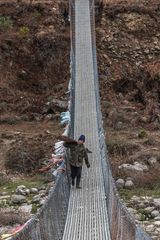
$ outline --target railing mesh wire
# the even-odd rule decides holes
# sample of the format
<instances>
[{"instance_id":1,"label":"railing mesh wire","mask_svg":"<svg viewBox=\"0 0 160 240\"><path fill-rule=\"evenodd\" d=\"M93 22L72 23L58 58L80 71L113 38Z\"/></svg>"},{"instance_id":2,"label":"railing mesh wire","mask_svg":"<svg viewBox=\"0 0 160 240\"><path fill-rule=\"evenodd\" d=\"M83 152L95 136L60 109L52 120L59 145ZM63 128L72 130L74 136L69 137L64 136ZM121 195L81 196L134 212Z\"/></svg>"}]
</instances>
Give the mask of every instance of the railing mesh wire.
<instances>
[{"instance_id":1,"label":"railing mesh wire","mask_svg":"<svg viewBox=\"0 0 160 240\"><path fill-rule=\"evenodd\" d=\"M130 214L127 210L126 206L122 202L118 194L112 174L107 154L106 144L105 140L105 136L103 126L102 116L100 104L99 87L98 75L97 64L96 45L95 32L95 17L94 4L94 0L90 0L90 7L91 25L92 41L93 59L95 86L95 90L97 114L97 118L99 129L99 142L101 150L101 155L102 169L104 178L104 182L106 198L106 206L108 210L110 230L112 240L147 240L151 239L143 230L143 229L136 225L134 218Z\"/></svg>"},{"instance_id":2,"label":"railing mesh wire","mask_svg":"<svg viewBox=\"0 0 160 240\"><path fill-rule=\"evenodd\" d=\"M99 129L99 144L101 151L101 160L103 172L105 192L106 196L106 205L108 212L109 226L112 240L148 240L151 238L138 226L137 226L132 216L130 215L125 206L120 199L115 186L107 156L107 151L106 147L102 120L102 116L100 108L100 102L98 81L97 62L96 50L95 29L94 1L90 0L91 31L92 35L93 62L94 70L96 106L97 112L97 118ZM69 179L66 171L66 173L58 175L55 186L51 191L48 199L45 204L40 211L35 217L28 221L26 225L16 236L12 237L12 240L61 240L63 235L64 228L67 214L68 205L70 189ZM75 2L72 0L70 2L70 11L71 33L71 94L70 96L72 104L70 105L71 121L69 129L69 135L74 137L74 128L73 130L74 122L74 90L75 68L75 60L76 56L75 49Z\"/></svg>"}]
</instances>

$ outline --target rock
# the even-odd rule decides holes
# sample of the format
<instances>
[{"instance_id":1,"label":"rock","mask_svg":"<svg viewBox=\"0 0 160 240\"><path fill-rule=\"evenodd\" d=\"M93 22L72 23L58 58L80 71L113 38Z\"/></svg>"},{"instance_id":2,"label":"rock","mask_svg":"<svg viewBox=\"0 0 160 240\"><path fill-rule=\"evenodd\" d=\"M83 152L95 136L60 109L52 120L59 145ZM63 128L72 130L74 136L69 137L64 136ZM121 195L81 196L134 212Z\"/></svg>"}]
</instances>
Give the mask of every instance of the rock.
<instances>
[{"instance_id":1,"label":"rock","mask_svg":"<svg viewBox=\"0 0 160 240\"><path fill-rule=\"evenodd\" d=\"M120 169L132 170L133 171L138 171L142 172L148 170L148 167L145 165L141 163L135 162L134 165L130 164L126 164L126 163L119 166Z\"/></svg>"},{"instance_id":2,"label":"rock","mask_svg":"<svg viewBox=\"0 0 160 240\"><path fill-rule=\"evenodd\" d=\"M52 120L54 115L53 114L49 114L45 116L45 120L48 121Z\"/></svg>"},{"instance_id":3,"label":"rock","mask_svg":"<svg viewBox=\"0 0 160 240\"><path fill-rule=\"evenodd\" d=\"M22 185L19 185L16 190L17 191L20 189L26 189L26 186Z\"/></svg>"},{"instance_id":4,"label":"rock","mask_svg":"<svg viewBox=\"0 0 160 240\"><path fill-rule=\"evenodd\" d=\"M17 194L24 195L24 196L30 194L30 190L25 187L27 186L21 185L17 187L16 192Z\"/></svg>"},{"instance_id":5,"label":"rock","mask_svg":"<svg viewBox=\"0 0 160 240\"><path fill-rule=\"evenodd\" d=\"M26 201L26 197L21 195L12 195L11 198L11 202L14 204L19 204L27 202Z\"/></svg>"},{"instance_id":6,"label":"rock","mask_svg":"<svg viewBox=\"0 0 160 240\"><path fill-rule=\"evenodd\" d=\"M0 192L0 196L4 196L8 194L7 192Z\"/></svg>"},{"instance_id":7,"label":"rock","mask_svg":"<svg viewBox=\"0 0 160 240\"><path fill-rule=\"evenodd\" d=\"M29 195L30 194L30 190L28 189L26 189L26 195Z\"/></svg>"},{"instance_id":8,"label":"rock","mask_svg":"<svg viewBox=\"0 0 160 240\"><path fill-rule=\"evenodd\" d=\"M142 217L141 214L134 214L134 218L139 221L141 221Z\"/></svg>"},{"instance_id":9,"label":"rock","mask_svg":"<svg viewBox=\"0 0 160 240\"><path fill-rule=\"evenodd\" d=\"M156 227L160 227L160 221L155 221L154 224Z\"/></svg>"},{"instance_id":10,"label":"rock","mask_svg":"<svg viewBox=\"0 0 160 240\"><path fill-rule=\"evenodd\" d=\"M154 232L155 231L155 227L152 223L151 225L149 225L145 228L147 232Z\"/></svg>"},{"instance_id":11,"label":"rock","mask_svg":"<svg viewBox=\"0 0 160 240\"><path fill-rule=\"evenodd\" d=\"M145 204L142 202L140 202L139 207L140 208L145 208Z\"/></svg>"},{"instance_id":12,"label":"rock","mask_svg":"<svg viewBox=\"0 0 160 240\"><path fill-rule=\"evenodd\" d=\"M30 191L30 193L35 194L39 193L38 192L38 189L36 188L31 188Z\"/></svg>"},{"instance_id":13,"label":"rock","mask_svg":"<svg viewBox=\"0 0 160 240\"><path fill-rule=\"evenodd\" d=\"M160 220L160 214L153 219L155 220Z\"/></svg>"},{"instance_id":14,"label":"rock","mask_svg":"<svg viewBox=\"0 0 160 240\"><path fill-rule=\"evenodd\" d=\"M126 181L131 181L129 180L133 181L133 178L132 177L128 177L127 176Z\"/></svg>"},{"instance_id":15,"label":"rock","mask_svg":"<svg viewBox=\"0 0 160 240\"><path fill-rule=\"evenodd\" d=\"M40 195L37 195L33 197L32 202L33 203L40 203L41 198Z\"/></svg>"},{"instance_id":16,"label":"rock","mask_svg":"<svg viewBox=\"0 0 160 240\"><path fill-rule=\"evenodd\" d=\"M154 212L152 211L156 208L152 207L148 207L144 209L146 210L145 211L148 213Z\"/></svg>"},{"instance_id":17,"label":"rock","mask_svg":"<svg viewBox=\"0 0 160 240\"><path fill-rule=\"evenodd\" d=\"M5 195L7 196L0 196L0 201L6 199L10 199L10 195Z\"/></svg>"},{"instance_id":18,"label":"rock","mask_svg":"<svg viewBox=\"0 0 160 240\"><path fill-rule=\"evenodd\" d=\"M141 197L142 200L145 205L149 205L150 206L152 201L154 200L152 199L154 198L150 197L145 196L146 197L142 196L144 197Z\"/></svg>"},{"instance_id":19,"label":"rock","mask_svg":"<svg viewBox=\"0 0 160 240\"><path fill-rule=\"evenodd\" d=\"M153 199L153 205L156 207L160 207L160 198L157 198Z\"/></svg>"},{"instance_id":20,"label":"rock","mask_svg":"<svg viewBox=\"0 0 160 240\"><path fill-rule=\"evenodd\" d=\"M38 188L39 192L41 190L46 190L46 189L45 185L43 185Z\"/></svg>"},{"instance_id":21,"label":"rock","mask_svg":"<svg viewBox=\"0 0 160 240\"><path fill-rule=\"evenodd\" d=\"M144 53L149 54L150 50L149 52L149 49L144 49Z\"/></svg>"},{"instance_id":22,"label":"rock","mask_svg":"<svg viewBox=\"0 0 160 240\"><path fill-rule=\"evenodd\" d=\"M143 116L142 117L141 116L139 120L141 121L139 122L146 123L148 122L148 118Z\"/></svg>"},{"instance_id":23,"label":"rock","mask_svg":"<svg viewBox=\"0 0 160 240\"><path fill-rule=\"evenodd\" d=\"M130 189L134 187L134 183L130 180L129 180L125 182L125 188Z\"/></svg>"},{"instance_id":24,"label":"rock","mask_svg":"<svg viewBox=\"0 0 160 240\"><path fill-rule=\"evenodd\" d=\"M39 203L41 207L43 204L44 206L44 204L46 200L47 199L41 199Z\"/></svg>"},{"instance_id":25,"label":"rock","mask_svg":"<svg viewBox=\"0 0 160 240\"><path fill-rule=\"evenodd\" d=\"M151 212L151 216L154 218L158 216L159 215L159 211L157 210L155 210Z\"/></svg>"},{"instance_id":26,"label":"rock","mask_svg":"<svg viewBox=\"0 0 160 240\"><path fill-rule=\"evenodd\" d=\"M115 130L120 130L124 129L124 126L122 122L118 121L115 125L115 127L114 125Z\"/></svg>"},{"instance_id":27,"label":"rock","mask_svg":"<svg viewBox=\"0 0 160 240\"><path fill-rule=\"evenodd\" d=\"M138 212L134 209L132 208L131 208L127 208L130 213L134 215Z\"/></svg>"},{"instance_id":28,"label":"rock","mask_svg":"<svg viewBox=\"0 0 160 240\"><path fill-rule=\"evenodd\" d=\"M20 211L26 213L31 213L32 207L32 203L31 205L27 205L21 206L17 209Z\"/></svg>"},{"instance_id":29,"label":"rock","mask_svg":"<svg viewBox=\"0 0 160 240\"><path fill-rule=\"evenodd\" d=\"M53 169L50 169L45 175L45 182L52 182L54 179L53 173Z\"/></svg>"},{"instance_id":30,"label":"rock","mask_svg":"<svg viewBox=\"0 0 160 240\"><path fill-rule=\"evenodd\" d=\"M12 228L8 226L2 226L4 227L0 227L0 235L4 234L10 230Z\"/></svg>"},{"instance_id":31,"label":"rock","mask_svg":"<svg viewBox=\"0 0 160 240\"><path fill-rule=\"evenodd\" d=\"M48 134L51 134L50 130L48 130L44 131Z\"/></svg>"},{"instance_id":32,"label":"rock","mask_svg":"<svg viewBox=\"0 0 160 240\"><path fill-rule=\"evenodd\" d=\"M154 157L150 157L152 158L147 159L148 164L151 165L155 165L157 163L157 159Z\"/></svg>"},{"instance_id":33,"label":"rock","mask_svg":"<svg viewBox=\"0 0 160 240\"><path fill-rule=\"evenodd\" d=\"M44 108L44 113L55 113L57 111L61 112L66 111L68 105L67 101L55 99L51 100L53 101L47 103L46 106L45 110Z\"/></svg>"},{"instance_id":34,"label":"rock","mask_svg":"<svg viewBox=\"0 0 160 240\"><path fill-rule=\"evenodd\" d=\"M140 197L138 197L134 195L131 199L131 202L135 203L133 204L138 204L140 201Z\"/></svg>"},{"instance_id":35,"label":"rock","mask_svg":"<svg viewBox=\"0 0 160 240\"><path fill-rule=\"evenodd\" d=\"M40 190L39 192L39 196L42 197L44 197L46 194L46 190Z\"/></svg>"},{"instance_id":36,"label":"rock","mask_svg":"<svg viewBox=\"0 0 160 240\"><path fill-rule=\"evenodd\" d=\"M116 182L116 185L118 189L120 189L124 187L125 183L126 182L122 179L118 179Z\"/></svg>"}]
</instances>

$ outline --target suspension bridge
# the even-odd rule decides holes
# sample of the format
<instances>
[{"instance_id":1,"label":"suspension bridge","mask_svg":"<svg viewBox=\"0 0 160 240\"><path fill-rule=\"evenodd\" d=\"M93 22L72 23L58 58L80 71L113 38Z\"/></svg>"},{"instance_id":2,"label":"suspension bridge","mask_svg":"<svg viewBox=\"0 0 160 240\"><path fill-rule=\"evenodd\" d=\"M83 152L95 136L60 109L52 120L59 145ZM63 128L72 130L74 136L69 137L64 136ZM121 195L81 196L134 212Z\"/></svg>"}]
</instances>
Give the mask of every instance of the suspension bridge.
<instances>
[{"instance_id":1,"label":"suspension bridge","mask_svg":"<svg viewBox=\"0 0 160 240\"><path fill-rule=\"evenodd\" d=\"M71 0L70 5L71 35L71 93L72 101L70 111L71 116L70 129L71 136L77 139L80 134L86 134L86 146L93 151L89 156L91 166L88 170L84 165L82 179L82 189L70 188L70 182L67 173L59 174L55 187L50 193L48 199L37 215L28 221L23 229L11 239L20 240L88 240L147 240L151 239L147 235L135 222L118 196L108 161L102 122L102 118L100 109L98 81L96 50L94 16L94 1L90 0Z\"/></svg>"}]
</instances>

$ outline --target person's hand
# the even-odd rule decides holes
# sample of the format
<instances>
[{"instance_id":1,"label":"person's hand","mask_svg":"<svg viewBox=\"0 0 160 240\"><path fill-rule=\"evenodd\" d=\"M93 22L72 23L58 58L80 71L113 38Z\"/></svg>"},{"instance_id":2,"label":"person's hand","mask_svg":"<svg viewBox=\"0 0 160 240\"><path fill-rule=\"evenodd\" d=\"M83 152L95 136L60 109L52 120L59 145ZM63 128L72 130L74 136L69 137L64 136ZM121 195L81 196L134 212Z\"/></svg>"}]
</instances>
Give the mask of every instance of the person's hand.
<instances>
[{"instance_id":1,"label":"person's hand","mask_svg":"<svg viewBox=\"0 0 160 240\"><path fill-rule=\"evenodd\" d=\"M92 153L92 151L87 148L86 149L87 153Z\"/></svg>"},{"instance_id":2,"label":"person's hand","mask_svg":"<svg viewBox=\"0 0 160 240\"><path fill-rule=\"evenodd\" d=\"M88 168L90 168L90 164L88 162L87 167Z\"/></svg>"}]
</instances>

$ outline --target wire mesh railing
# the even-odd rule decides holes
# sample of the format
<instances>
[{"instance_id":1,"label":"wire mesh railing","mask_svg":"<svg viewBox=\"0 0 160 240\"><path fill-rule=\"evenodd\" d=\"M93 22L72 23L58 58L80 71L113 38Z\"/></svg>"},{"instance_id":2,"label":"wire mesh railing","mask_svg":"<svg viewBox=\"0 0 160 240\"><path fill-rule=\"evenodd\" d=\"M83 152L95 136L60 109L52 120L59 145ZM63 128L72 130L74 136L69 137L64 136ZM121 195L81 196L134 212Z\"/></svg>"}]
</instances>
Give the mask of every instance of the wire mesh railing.
<instances>
[{"instance_id":1,"label":"wire mesh railing","mask_svg":"<svg viewBox=\"0 0 160 240\"><path fill-rule=\"evenodd\" d=\"M96 47L95 28L95 19L94 4L94 0L90 0L90 8L91 24L92 42L93 64L94 70L95 90L97 117L98 124L99 130L99 142L101 151L101 159L105 190L106 198L106 206L108 210L109 228L110 226L111 239L116 240L147 240L151 239L143 230L141 227L137 226L134 219L127 210L126 206L121 200L117 191L110 167L109 161L108 160L107 151L103 126L102 116L100 104L99 87L98 75L97 64Z\"/></svg>"}]
</instances>

